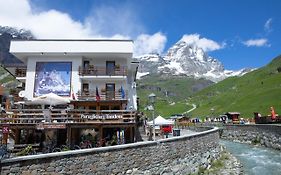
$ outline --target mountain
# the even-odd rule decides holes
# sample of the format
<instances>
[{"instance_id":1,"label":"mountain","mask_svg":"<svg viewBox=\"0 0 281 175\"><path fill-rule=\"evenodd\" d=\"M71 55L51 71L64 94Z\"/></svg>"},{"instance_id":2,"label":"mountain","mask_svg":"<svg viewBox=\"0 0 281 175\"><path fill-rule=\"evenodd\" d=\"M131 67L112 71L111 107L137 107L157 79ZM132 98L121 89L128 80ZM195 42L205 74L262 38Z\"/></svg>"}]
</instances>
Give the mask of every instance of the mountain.
<instances>
[{"instance_id":1,"label":"mountain","mask_svg":"<svg viewBox=\"0 0 281 175\"><path fill-rule=\"evenodd\" d=\"M7 91L14 88L18 86L19 82L15 80L15 79L2 65L21 64L21 61L19 60L13 55L9 53L10 43L11 39L32 39L35 37L30 33L32 32L22 29L17 29L10 27L4 26L6 27L0 26L0 64L1 62L0 71L0 84L5 87Z\"/></svg>"},{"instance_id":2,"label":"mountain","mask_svg":"<svg viewBox=\"0 0 281 175\"><path fill-rule=\"evenodd\" d=\"M5 65L8 64L14 64L21 63L21 61L19 60L13 55L9 53L10 43L11 40L14 39L24 39L28 40L29 39L33 39L34 37L31 33L30 31L22 29L17 29L10 27L4 26L0 26L0 63Z\"/></svg>"},{"instance_id":3,"label":"mountain","mask_svg":"<svg viewBox=\"0 0 281 175\"><path fill-rule=\"evenodd\" d=\"M138 79L145 75L154 74L180 76L185 76L197 78L204 78L216 82L220 81L228 77L235 76L241 76L253 70L251 69L244 69L236 71L225 70L223 64L216 59L211 57L205 52L200 48L191 44L187 44L185 41L181 40L174 45L170 48L165 56L161 56L156 54L144 55L136 58L140 61L140 65L138 75Z\"/></svg>"},{"instance_id":4,"label":"mountain","mask_svg":"<svg viewBox=\"0 0 281 175\"><path fill-rule=\"evenodd\" d=\"M241 117L248 118L253 118L253 112L259 112L263 115L267 115L270 114L270 108L272 105L275 109L276 113L281 114L281 56L279 56L274 59L267 65L261 68L255 70L241 77L231 77L205 88L205 89L192 95L190 103L196 104L198 108L192 112L192 115L195 116L205 117L210 115L217 116L226 112L241 112Z\"/></svg>"}]
</instances>

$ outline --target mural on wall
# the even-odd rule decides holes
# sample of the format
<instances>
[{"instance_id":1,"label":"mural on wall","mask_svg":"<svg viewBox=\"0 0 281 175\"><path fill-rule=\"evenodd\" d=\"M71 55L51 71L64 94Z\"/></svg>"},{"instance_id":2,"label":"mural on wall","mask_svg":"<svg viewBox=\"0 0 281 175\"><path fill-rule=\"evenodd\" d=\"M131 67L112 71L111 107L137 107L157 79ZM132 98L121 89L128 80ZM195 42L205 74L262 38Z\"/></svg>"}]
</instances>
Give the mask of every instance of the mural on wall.
<instances>
[{"instance_id":1,"label":"mural on wall","mask_svg":"<svg viewBox=\"0 0 281 175\"><path fill-rule=\"evenodd\" d=\"M35 97L50 93L54 93L60 96L70 96L71 90L71 75L72 63L70 62L37 62L36 65L35 79L34 90L34 95Z\"/></svg>"}]
</instances>

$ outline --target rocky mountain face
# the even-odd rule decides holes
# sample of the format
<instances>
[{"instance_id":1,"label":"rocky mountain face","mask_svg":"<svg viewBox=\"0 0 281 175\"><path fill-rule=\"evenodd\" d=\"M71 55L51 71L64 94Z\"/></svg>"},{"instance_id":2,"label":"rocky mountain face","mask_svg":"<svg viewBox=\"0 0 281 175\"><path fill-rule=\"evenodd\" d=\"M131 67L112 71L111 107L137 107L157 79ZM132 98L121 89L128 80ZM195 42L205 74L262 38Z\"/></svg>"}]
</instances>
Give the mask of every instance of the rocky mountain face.
<instances>
[{"instance_id":1,"label":"rocky mountain face","mask_svg":"<svg viewBox=\"0 0 281 175\"><path fill-rule=\"evenodd\" d=\"M223 65L218 60L207 55L207 53L203 51L203 49L196 47L198 46L188 44L184 41L180 40L180 41L170 48L165 56L161 56L156 54L145 55L137 58L140 62L140 65L138 74L138 78L150 74L154 74L178 76L187 76L197 78L204 78L216 82L220 81L228 77L233 76L241 76L252 70L249 69L244 69L236 71L225 70Z\"/></svg>"},{"instance_id":2,"label":"rocky mountain face","mask_svg":"<svg viewBox=\"0 0 281 175\"><path fill-rule=\"evenodd\" d=\"M0 26L0 63L5 65L8 64L13 64L22 63L16 57L9 53L10 43L11 40L14 39L22 39L29 40L27 39L32 39L35 37L30 33L32 32L23 29L19 29L19 30L14 28L5 26L6 27Z\"/></svg>"}]
</instances>

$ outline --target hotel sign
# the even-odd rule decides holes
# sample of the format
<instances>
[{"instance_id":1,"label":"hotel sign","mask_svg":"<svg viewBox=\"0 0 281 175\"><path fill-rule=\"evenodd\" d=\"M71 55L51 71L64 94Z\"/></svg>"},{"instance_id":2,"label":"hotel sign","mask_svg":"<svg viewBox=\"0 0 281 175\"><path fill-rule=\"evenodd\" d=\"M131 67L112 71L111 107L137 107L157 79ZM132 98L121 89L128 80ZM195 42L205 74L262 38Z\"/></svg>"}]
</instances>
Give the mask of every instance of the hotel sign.
<instances>
[{"instance_id":1,"label":"hotel sign","mask_svg":"<svg viewBox=\"0 0 281 175\"><path fill-rule=\"evenodd\" d=\"M96 114L81 114L81 119L97 120L101 120L112 119L110 120L115 119L122 119L123 117L122 115L114 114L100 114L102 115Z\"/></svg>"},{"instance_id":2,"label":"hotel sign","mask_svg":"<svg viewBox=\"0 0 281 175\"><path fill-rule=\"evenodd\" d=\"M44 123L40 123L36 125L36 129L38 130L51 129L65 129L66 127L66 125L64 124L50 124L52 123L48 124Z\"/></svg>"}]
</instances>

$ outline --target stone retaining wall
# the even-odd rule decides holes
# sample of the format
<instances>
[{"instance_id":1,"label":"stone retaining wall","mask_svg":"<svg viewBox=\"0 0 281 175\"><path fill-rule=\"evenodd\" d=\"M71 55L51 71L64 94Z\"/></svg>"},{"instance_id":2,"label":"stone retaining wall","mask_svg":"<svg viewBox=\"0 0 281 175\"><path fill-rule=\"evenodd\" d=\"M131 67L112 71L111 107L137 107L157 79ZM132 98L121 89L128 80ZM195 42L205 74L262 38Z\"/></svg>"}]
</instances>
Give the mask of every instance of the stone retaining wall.
<instances>
[{"instance_id":1,"label":"stone retaining wall","mask_svg":"<svg viewBox=\"0 0 281 175\"><path fill-rule=\"evenodd\" d=\"M4 160L1 162L2 168L1 173L2 175L9 174L78 174L82 175L87 174L161 174L188 174L197 172L200 169L209 167L211 162L219 157L222 150L219 144L219 130L215 128L210 130L188 136L181 136L155 141L140 142L131 144L120 145L108 147L69 151L57 153L53 153L46 155L40 155L20 157Z\"/></svg>"},{"instance_id":2,"label":"stone retaining wall","mask_svg":"<svg viewBox=\"0 0 281 175\"><path fill-rule=\"evenodd\" d=\"M281 125L271 125L267 124L265 125L228 125L224 126L221 134L221 138L233 141L251 144L259 145L271 148L278 150L281 150Z\"/></svg>"}]
</instances>

